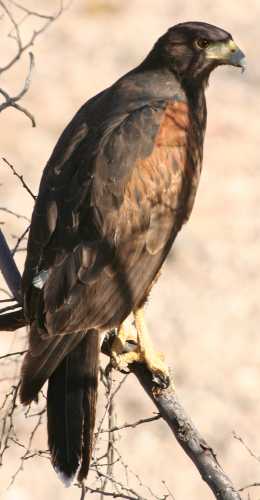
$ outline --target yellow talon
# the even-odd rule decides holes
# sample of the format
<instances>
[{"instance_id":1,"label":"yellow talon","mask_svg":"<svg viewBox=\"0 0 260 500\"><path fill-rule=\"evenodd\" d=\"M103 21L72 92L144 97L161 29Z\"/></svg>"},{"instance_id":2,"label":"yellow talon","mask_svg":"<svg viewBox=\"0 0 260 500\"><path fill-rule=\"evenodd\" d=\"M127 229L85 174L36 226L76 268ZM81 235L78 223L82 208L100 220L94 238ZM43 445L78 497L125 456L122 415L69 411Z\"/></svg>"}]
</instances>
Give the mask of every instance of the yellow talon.
<instances>
[{"instance_id":1,"label":"yellow talon","mask_svg":"<svg viewBox=\"0 0 260 500\"><path fill-rule=\"evenodd\" d=\"M136 362L145 363L148 369L153 375L155 380L158 385L168 386L169 382L169 371L164 361L164 356L161 352L156 352L149 336L147 328L145 323L143 309L141 308L133 312L134 315L135 329L130 325L125 322L118 328L118 333L113 343L111 352L112 364L114 367L120 370L125 370L129 364ZM136 350L130 352L124 353L125 345L128 340L137 342Z\"/></svg>"}]
</instances>

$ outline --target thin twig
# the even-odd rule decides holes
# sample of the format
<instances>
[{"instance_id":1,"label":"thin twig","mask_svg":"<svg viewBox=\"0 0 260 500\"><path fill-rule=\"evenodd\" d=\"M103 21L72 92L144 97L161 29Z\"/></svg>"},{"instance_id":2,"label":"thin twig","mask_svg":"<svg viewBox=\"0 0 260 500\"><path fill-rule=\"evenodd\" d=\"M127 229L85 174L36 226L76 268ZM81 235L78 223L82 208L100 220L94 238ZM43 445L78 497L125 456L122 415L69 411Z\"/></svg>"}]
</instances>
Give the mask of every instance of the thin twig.
<instances>
[{"instance_id":1,"label":"thin twig","mask_svg":"<svg viewBox=\"0 0 260 500\"><path fill-rule=\"evenodd\" d=\"M15 32L16 37L15 37L18 47L18 52L22 50L22 44L19 27L11 12L2 0L0 0L0 5L2 8L4 12L5 12L11 23ZM0 72L1 74L1 69Z\"/></svg>"},{"instance_id":2,"label":"thin twig","mask_svg":"<svg viewBox=\"0 0 260 500\"><path fill-rule=\"evenodd\" d=\"M246 490L247 489L254 487L260 487L260 482L254 482L250 484L240 488L238 491L242 492Z\"/></svg>"},{"instance_id":3,"label":"thin twig","mask_svg":"<svg viewBox=\"0 0 260 500\"><path fill-rule=\"evenodd\" d=\"M30 225L29 225L20 236L17 240L17 241L13 249L12 250L12 255L16 255L15 254L18 250L21 243L24 239L26 235L29 231L30 227Z\"/></svg>"},{"instance_id":4,"label":"thin twig","mask_svg":"<svg viewBox=\"0 0 260 500\"><path fill-rule=\"evenodd\" d=\"M21 11L25 14L22 20L18 22L10 9L6 5L4 1L0 0L0 6L9 20L11 27L9 34L9 37L15 40L17 47L14 55L4 66L0 67L0 74L7 71L17 63L24 53L28 51L34 44L36 39L48 29L51 24L59 18L64 11L69 7L70 3L65 7L62 0L60 1L60 5L57 12L52 15L45 15L29 9L12 0L10 0L11 4ZM31 82L32 73L34 65L34 55L29 51L29 67L23 87L17 95L11 96L7 91L0 87L0 93L3 97L5 101L0 104L0 112L10 107L14 108L26 115L30 120L33 127L37 126L36 125L35 119L32 113L22 105L19 102L29 90ZM23 41L20 29L21 24L30 16L33 16L41 20L41 25L39 29L34 29L32 33L27 41Z\"/></svg>"},{"instance_id":5,"label":"thin twig","mask_svg":"<svg viewBox=\"0 0 260 500\"><path fill-rule=\"evenodd\" d=\"M0 113L7 108L10 107L17 109L26 115L31 121L33 128L37 125L34 116L24 107L17 103L28 91L30 86L33 68L34 68L34 58L33 54L29 51L29 58L30 60L28 72L25 80L24 85L20 92L15 96L10 96L4 89L0 88L0 92L5 99L5 101L0 106Z\"/></svg>"},{"instance_id":6,"label":"thin twig","mask_svg":"<svg viewBox=\"0 0 260 500\"><path fill-rule=\"evenodd\" d=\"M126 380L128 374L124 376L118 384L116 388L113 392L109 397L105 407L105 410L100 422L96 433L95 434L95 439L94 448L96 443L99 437L103 424L105 418L108 412L109 408L110 405L116 395L120 390L122 386Z\"/></svg>"},{"instance_id":7,"label":"thin twig","mask_svg":"<svg viewBox=\"0 0 260 500\"><path fill-rule=\"evenodd\" d=\"M106 491L104 493L101 488L96 489L94 488L88 487L88 491L91 493L95 493L104 494L104 496L108 496L109 497L122 499L129 500L144 500L135 496L127 495L123 493L118 493Z\"/></svg>"},{"instance_id":8,"label":"thin twig","mask_svg":"<svg viewBox=\"0 0 260 500\"><path fill-rule=\"evenodd\" d=\"M256 455L254 451L246 444L242 437L238 435L234 430L233 433L233 437L241 443L251 456L259 462L260 462L260 456Z\"/></svg>"},{"instance_id":9,"label":"thin twig","mask_svg":"<svg viewBox=\"0 0 260 500\"><path fill-rule=\"evenodd\" d=\"M173 494L169 488L165 480L162 480L162 483L165 488L166 488L167 492L168 498L172 498L170 499L175 500L175 498Z\"/></svg>"},{"instance_id":10,"label":"thin twig","mask_svg":"<svg viewBox=\"0 0 260 500\"><path fill-rule=\"evenodd\" d=\"M54 16L52 15L48 15L42 14L38 12L31 10L25 7L17 2L13 0L10 0L11 3L19 9L26 13L28 17L31 16L38 17L36 18L41 18L47 20L54 20Z\"/></svg>"},{"instance_id":11,"label":"thin twig","mask_svg":"<svg viewBox=\"0 0 260 500\"><path fill-rule=\"evenodd\" d=\"M3 358L8 358L13 356L22 355L28 351L26 350L21 350L23 351L19 351L6 354L7 355L0 356L0 360L5 359Z\"/></svg>"},{"instance_id":12,"label":"thin twig","mask_svg":"<svg viewBox=\"0 0 260 500\"><path fill-rule=\"evenodd\" d=\"M28 458L31 458L36 455L38 456L40 455L39 451L37 451L32 454L31 450L32 444L32 442L37 431L39 427L42 423L42 415L40 415L37 422L30 435L29 438L25 453L24 453L20 459L20 465L12 476L9 484L7 489L11 489L10 488L13 484L17 476L22 469L23 471L24 463Z\"/></svg>"},{"instance_id":13,"label":"thin twig","mask_svg":"<svg viewBox=\"0 0 260 500\"><path fill-rule=\"evenodd\" d=\"M98 475L102 478L106 479L119 489L118 493L116 492L114 493L116 498L118 495L122 495L122 492L126 492L127 494L134 495L135 500L138 500L139 496L133 489L123 485L123 483L117 480L116 480L111 476L97 469L96 470ZM103 482L102 485L101 491L105 496L106 494L106 493L103 486ZM142 500L145 500L144 496L143 498L142 496Z\"/></svg>"},{"instance_id":14,"label":"thin twig","mask_svg":"<svg viewBox=\"0 0 260 500\"><path fill-rule=\"evenodd\" d=\"M31 190L27 184L24 180L23 175L19 174L18 173L15 168L6 158L2 157L2 159L5 163L11 170L14 176L16 176L20 181L24 189L26 189L26 190L35 201L36 197Z\"/></svg>"},{"instance_id":15,"label":"thin twig","mask_svg":"<svg viewBox=\"0 0 260 500\"><path fill-rule=\"evenodd\" d=\"M0 211L2 211L6 213L14 216L18 219L22 219L28 221L26 222L30 223L30 219L29 218L25 216L15 212L5 207L0 207Z\"/></svg>"},{"instance_id":16,"label":"thin twig","mask_svg":"<svg viewBox=\"0 0 260 500\"><path fill-rule=\"evenodd\" d=\"M125 462L121 454L117 448L115 450L120 462L123 467L125 472L127 486L129 483L129 479L130 475L135 478L136 481L138 482L139 486L148 491L148 492L152 498L155 498L155 500L164 500L169 497L168 493L162 497L161 497L157 495L152 491L151 487L144 483L143 481L137 473L130 468L129 467Z\"/></svg>"},{"instance_id":17,"label":"thin twig","mask_svg":"<svg viewBox=\"0 0 260 500\"><path fill-rule=\"evenodd\" d=\"M100 434L105 433L114 432L122 430L129 428L135 428L140 425L152 422L161 419L161 415L159 414L155 415L155 416L142 419L132 423L126 423L120 426L115 426L110 429L102 429L100 432Z\"/></svg>"},{"instance_id":18,"label":"thin twig","mask_svg":"<svg viewBox=\"0 0 260 500\"><path fill-rule=\"evenodd\" d=\"M102 485L102 493L99 500L104 500L104 495L109 480L111 480L107 478L113 478L114 453L114 433L110 430L114 427L115 419L115 413L114 398L110 398L111 393L112 389L112 381L111 370L107 375L107 391L106 395L109 402L108 411L108 438L106 454L107 462L106 473L107 477L103 480Z\"/></svg>"},{"instance_id":19,"label":"thin twig","mask_svg":"<svg viewBox=\"0 0 260 500\"><path fill-rule=\"evenodd\" d=\"M61 16L66 7L65 8L61 0L60 6L56 14L48 18L41 28L34 30L31 36L27 42L23 44L20 36L19 29L16 37L17 47L17 51L14 57L4 66L0 67L0 74L6 71L12 67L21 57L23 53L33 46L35 41L38 36L45 32L48 27ZM6 7L3 1L0 0L0 5L5 11L8 17L16 32L18 25ZM36 15L36 13L33 14Z\"/></svg>"}]
</instances>

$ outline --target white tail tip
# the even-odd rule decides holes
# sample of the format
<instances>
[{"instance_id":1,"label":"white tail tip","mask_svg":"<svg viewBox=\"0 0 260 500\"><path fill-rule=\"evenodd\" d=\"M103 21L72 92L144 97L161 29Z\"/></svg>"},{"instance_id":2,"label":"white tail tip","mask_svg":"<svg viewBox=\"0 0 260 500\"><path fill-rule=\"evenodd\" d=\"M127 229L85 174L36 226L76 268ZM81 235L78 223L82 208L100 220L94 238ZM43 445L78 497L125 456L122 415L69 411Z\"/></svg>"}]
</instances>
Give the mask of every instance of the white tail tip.
<instances>
[{"instance_id":1,"label":"white tail tip","mask_svg":"<svg viewBox=\"0 0 260 500\"><path fill-rule=\"evenodd\" d=\"M70 476L67 475L56 466L54 466L54 469L57 475L62 482L66 488L70 487L73 482L76 475L77 474L74 474Z\"/></svg>"}]
</instances>

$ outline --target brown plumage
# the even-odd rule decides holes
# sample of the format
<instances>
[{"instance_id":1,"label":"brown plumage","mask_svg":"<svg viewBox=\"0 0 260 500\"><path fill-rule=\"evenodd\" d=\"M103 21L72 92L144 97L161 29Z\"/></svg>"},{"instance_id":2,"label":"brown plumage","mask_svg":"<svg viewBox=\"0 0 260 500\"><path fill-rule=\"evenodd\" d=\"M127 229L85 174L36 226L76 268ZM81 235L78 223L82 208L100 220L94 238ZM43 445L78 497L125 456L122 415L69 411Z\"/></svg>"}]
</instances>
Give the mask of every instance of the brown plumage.
<instances>
[{"instance_id":1,"label":"brown plumage","mask_svg":"<svg viewBox=\"0 0 260 500\"><path fill-rule=\"evenodd\" d=\"M230 35L221 29L202 23L185 23L172 28L160 38L144 62L111 86L84 104L62 134L45 168L32 218L23 282L25 310L30 322L29 349L24 361L22 372L21 399L26 405L35 399L44 382L49 378L48 397L48 433L53 465L62 478L69 484L79 468L78 479L82 480L87 474L91 457L97 390L97 375L100 332L119 327L131 312L142 306L182 224L188 219L193 205L201 170L203 141L206 122L206 108L204 90L210 73L218 64L231 64L240 66L243 55L235 45Z\"/></svg>"}]
</instances>

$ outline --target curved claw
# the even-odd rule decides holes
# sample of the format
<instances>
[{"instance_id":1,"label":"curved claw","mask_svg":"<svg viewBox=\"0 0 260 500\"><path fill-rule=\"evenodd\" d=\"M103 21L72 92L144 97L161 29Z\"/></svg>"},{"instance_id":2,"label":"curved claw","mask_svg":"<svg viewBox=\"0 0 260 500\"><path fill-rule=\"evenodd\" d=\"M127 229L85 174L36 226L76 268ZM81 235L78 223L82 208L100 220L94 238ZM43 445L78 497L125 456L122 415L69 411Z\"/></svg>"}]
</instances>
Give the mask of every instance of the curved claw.
<instances>
[{"instance_id":1,"label":"curved claw","mask_svg":"<svg viewBox=\"0 0 260 500\"><path fill-rule=\"evenodd\" d=\"M162 389L166 389L169 387L170 383L170 377L167 375L164 376L153 373L152 376L152 380L154 384L155 384Z\"/></svg>"}]
</instances>

